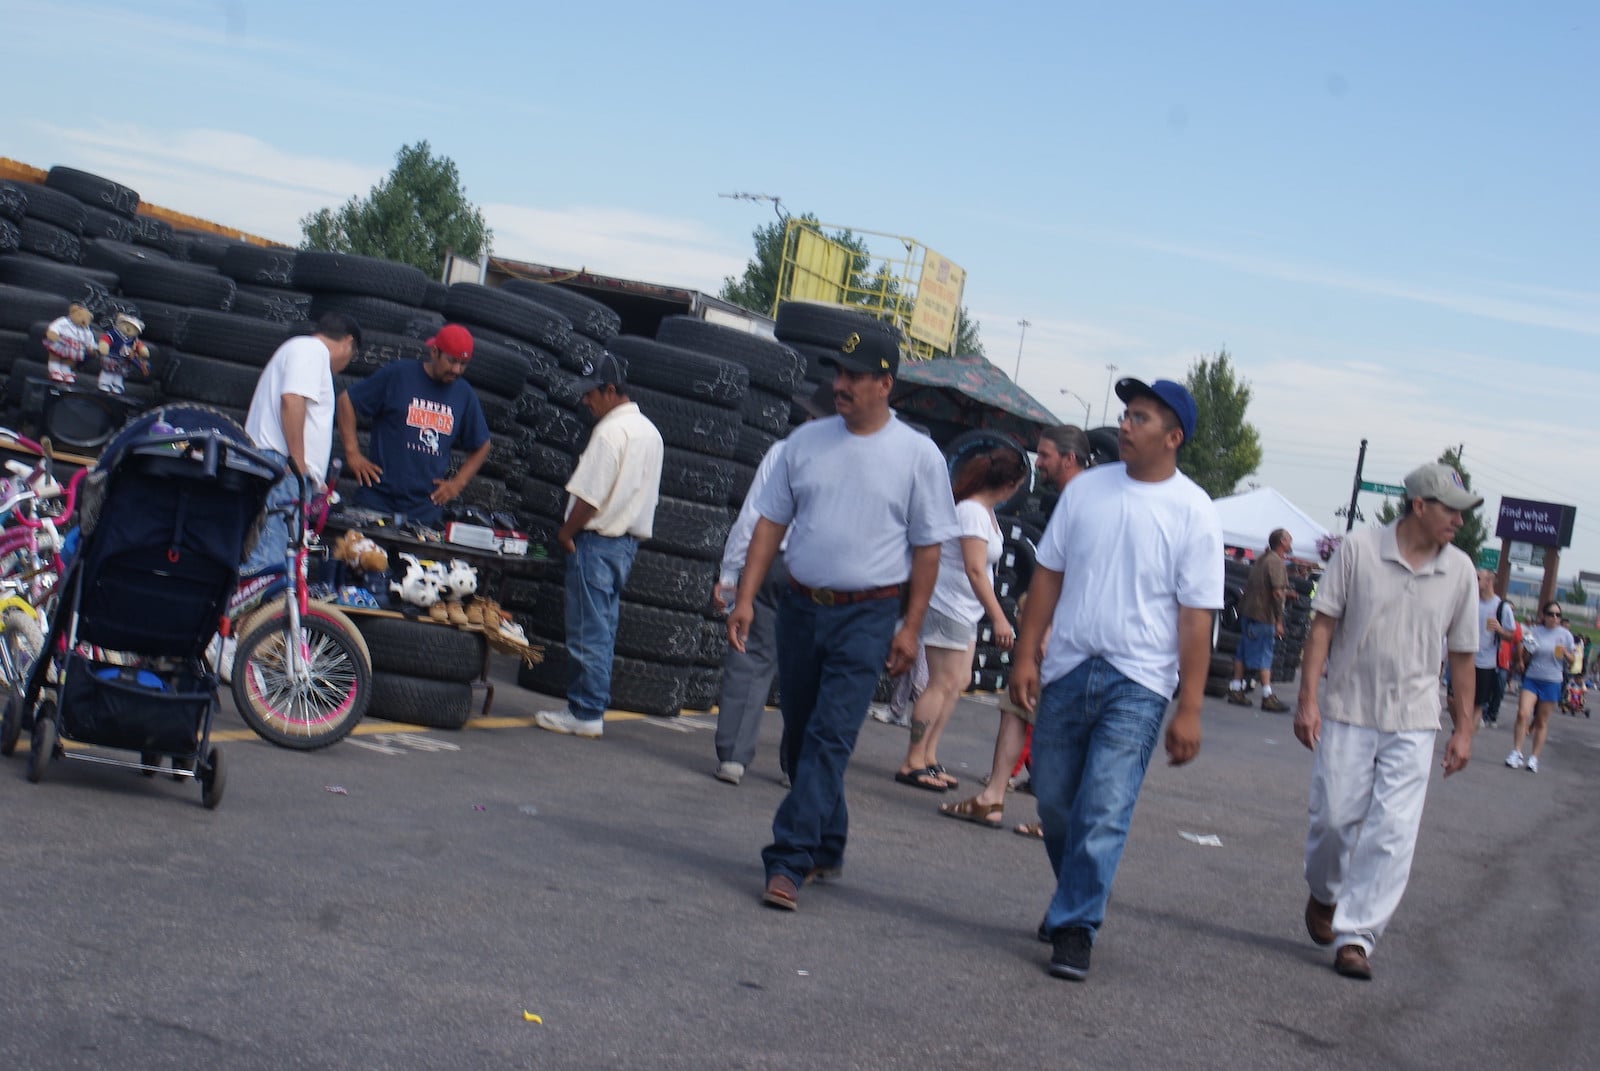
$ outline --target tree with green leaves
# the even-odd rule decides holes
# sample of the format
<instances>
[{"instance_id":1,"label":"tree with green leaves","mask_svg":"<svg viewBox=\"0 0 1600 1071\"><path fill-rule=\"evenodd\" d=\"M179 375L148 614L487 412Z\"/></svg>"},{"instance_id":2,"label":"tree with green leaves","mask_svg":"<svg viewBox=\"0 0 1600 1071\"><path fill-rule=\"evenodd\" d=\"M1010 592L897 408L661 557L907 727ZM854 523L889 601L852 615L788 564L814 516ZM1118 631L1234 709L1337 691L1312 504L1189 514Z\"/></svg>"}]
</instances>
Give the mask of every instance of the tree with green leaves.
<instances>
[{"instance_id":1,"label":"tree with green leaves","mask_svg":"<svg viewBox=\"0 0 1600 1071\"><path fill-rule=\"evenodd\" d=\"M971 318L967 307L963 305L958 312L956 339L953 351L954 355L974 355L987 357L980 335L980 323Z\"/></svg>"},{"instance_id":2,"label":"tree with green leaves","mask_svg":"<svg viewBox=\"0 0 1600 1071\"><path fill-rule=\"evenodd\" d=\"M1196 402L1197 416L1194 440L1185 444L1178 457L1179 468L1212 497L1217 498L1234 493L1240 481L1257 470L1263 456L1257 429L1244 419L1252 394L1247 382L1237 378L1228 352L1224 348L1213 358L1198 358L1186 376L1186 385Z\"/></svg>"},{"instance_id":3,"label":"tree with green leaves","mask_svg":"<svg viewBox=\"0 0 1600 1071\"><path fill-rule=\"evenodd\" d=\"M776 304L784 241L790 217L784 216L771 223L756 228L752 233L755 251L739 278L725 277L718 295L721 299L763 315L771 315ZM868 271L870 266L864 241L847 230L825 236L815 215L806 212L797 218L800 224L843 246L854 254L849 283L851 290L860 292L869 286Z\"/></svg>"},{"instance_id":4,"label":"tree with green leaves","mask_svg":"<svg viewBox=\"0 0 1600 1071\"><path fill-rule=\"evenodd\" d=\"M1583 585L1581 579L1575 578L1571 585L1565 591L1565 601L1578 606L1587 607L1588 599L1587 591Z\"/></svg>"},{"instance_id":5,"label":"tree with green leaves","mask_svg":"<svg viewBox=\"0 0 1600 1071\"><path fill-rule=\"evenodd\" d=\"M492 235L480 210L466 198L455 163L447 157L433 157L427 140L399 149L394 169L362 199L353 197L338 209L322 208L300 220L303 234L302 248L361 254L413 265L436 279L441 276L447 252L473 260L490 250Z\"/></svg>"},{"instance_id":6,"label":"tree with green leaves","mask_svg":"<svg viewBox=\"0 0 1600 1071\"><path fill-rule=\"evenodd\" d=\"M1475 563L1488 534L1482 508L1463 514L1463 523L1453 541L1454 545L1462 549ZM1452 467L1461 477L1463 485L1467 490L1471 491L1471 475L1462 467L1460 447L1445 449L1436 461ZM1384 526L1394 523L1402 514L1401 501L1391 498L1386 498L1376 517L1376 525Z\"/></svg>"}]
</instances>

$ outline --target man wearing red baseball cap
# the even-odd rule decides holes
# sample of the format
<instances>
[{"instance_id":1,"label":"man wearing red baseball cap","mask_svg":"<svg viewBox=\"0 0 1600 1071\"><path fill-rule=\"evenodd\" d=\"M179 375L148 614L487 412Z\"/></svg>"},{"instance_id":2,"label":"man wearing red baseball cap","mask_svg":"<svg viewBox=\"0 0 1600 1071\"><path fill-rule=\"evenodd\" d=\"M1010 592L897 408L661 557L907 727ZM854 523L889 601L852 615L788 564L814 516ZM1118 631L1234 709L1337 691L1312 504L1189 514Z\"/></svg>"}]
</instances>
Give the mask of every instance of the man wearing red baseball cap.
<instances>
[{"instance_id":1,"label":"man wearing red baseball cap","mask_svg":"<svg viewBox=\"0 0 1600 1071\"><path fill-rule=\"evenodd\" d=\"M427 343L429 353L425 361L394 361L340 395L337 405L337 425L344 448L347 469L362 485L354 504L436 527L442 522L442 506L457 497L487 459L491 446L489 430L476 394L460 376L473 353L473 338L461 324L445 324ZM357 436L357 415L371 421L369 457L361 449ZM449 474L452 448L469 452L453 476Z\"/></svg>"}]
</instances>

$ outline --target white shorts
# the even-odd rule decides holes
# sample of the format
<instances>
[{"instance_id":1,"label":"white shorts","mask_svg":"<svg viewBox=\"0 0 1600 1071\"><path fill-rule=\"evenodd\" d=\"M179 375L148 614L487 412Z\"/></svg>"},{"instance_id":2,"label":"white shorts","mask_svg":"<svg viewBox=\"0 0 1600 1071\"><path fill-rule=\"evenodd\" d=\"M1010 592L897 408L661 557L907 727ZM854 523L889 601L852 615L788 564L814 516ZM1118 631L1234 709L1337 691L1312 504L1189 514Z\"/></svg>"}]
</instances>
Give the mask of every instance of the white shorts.
<instances>
[{"instance_id":1,"label":"white shorts","mask_svg":"<svg viewBox=\"0 0 1600 1071\"><path fill-rule=\"evenodd\" d=\"M926 610L920 638L924 646L951 650L965 650L976 643L977 633L977 622L966 623L961 620L941 613L931 607Z\"/></svg>"}]
</instances>

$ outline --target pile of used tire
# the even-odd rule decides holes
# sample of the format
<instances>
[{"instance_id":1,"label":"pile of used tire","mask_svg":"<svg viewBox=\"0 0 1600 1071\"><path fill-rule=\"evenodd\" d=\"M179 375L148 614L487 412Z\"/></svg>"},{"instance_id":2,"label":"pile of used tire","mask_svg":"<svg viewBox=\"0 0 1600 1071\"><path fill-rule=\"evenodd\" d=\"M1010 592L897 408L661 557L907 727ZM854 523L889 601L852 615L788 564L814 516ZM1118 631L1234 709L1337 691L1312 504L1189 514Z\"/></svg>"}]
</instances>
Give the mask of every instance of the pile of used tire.
<instances>
[{"instance_id":1,"label":"pile of used tire","mask_svg":"<svg viewBox=\"0 0 1600 1071\"><path fill-rule=\"evenodd\" d=\"M652 538L641 545L622 597L612 677L613 707L664 716L710 708L717 700L726 645L724 626L711 601L724 544L758 462L790 423L790 395L802 380L803 362L791 349L771 339L687 317L669 317L661 323L656 337L619 336L600 339L627 367L628 395L661 432L666 454ZM532 581L508 583L501 602L516 612L531 641L545 645L545 663L519 670L518 683L547 694L565 695L570 669L564 644L564 594L560 583ZM549 473L539 507L525 494L525 506L558 518L566 502L561 487L572 469L569 456L560 470Z\"/></svg>"},{"instance_id":2,"label":"pile of used tire","mask_svg":"<svg viewBox=\"0 0 1600 1071\"><path fill-rule=\"evenodd\" d=\"M1240 607L1251 567L1248 563L1230 558L1225 561L1224 608L1216 616L1213 632L1213 648L1205 691L1208 696L1219 697L1225 695L1233 675L1233 665L1242 630ZM1302 649L1309 626L1312 580L1291 577L1294 594L1286 603L1284 615L1285 632L1275 643L1272 677L1275 686L1293 682L1298 674ZM1247 688L1255 688L1255 674L1246 674Z\"/></svg>"}]
</instances>

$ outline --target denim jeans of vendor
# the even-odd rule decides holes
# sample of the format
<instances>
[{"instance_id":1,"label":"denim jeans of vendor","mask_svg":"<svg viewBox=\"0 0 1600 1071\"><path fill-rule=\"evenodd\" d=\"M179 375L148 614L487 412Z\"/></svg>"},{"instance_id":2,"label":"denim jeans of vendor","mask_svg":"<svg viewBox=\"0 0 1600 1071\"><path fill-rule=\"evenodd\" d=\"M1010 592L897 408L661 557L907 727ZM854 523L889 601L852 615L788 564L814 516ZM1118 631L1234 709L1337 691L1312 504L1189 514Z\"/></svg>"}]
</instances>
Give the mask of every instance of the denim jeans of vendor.
<instances>
[{"instance_id":1,"label":"denim jeans of vendor","mask_svg":"<svg viewBox=\"0 0 1600 1071\"><path fill-rule=\"evenodd\" d=\"M781 709L784 723L782 766L790 772L791 788L773 818L773 843L762 851L767 877L783 874L799 884L811 868L841 865L849 826L844 794L844 774L885 661L899 614L899 600L892 598L825 607L792 590L779 607L777 628Z\"/></svg>"},{"instance_id":2,"label":"denim jeans of vendor","mask_svg":"<svg viewBox=\"0 0 1600 1071\"><path fill-rule=\"evenodd\" d=\"M296 502L298 498L298 478L291 472L286 472L285 476L272 486L266 500L266 512L259 538L240 569L241 575L252 575L273 567L283 567L290 541L289 518L283 513L273 511ZM262 449L260 453L287 467L288 456L272 449Z\"/></svg>"},{"instance_id":3,"label":"denim jeans of vendor","mask_svg":"<svg viewBox=\"0 0 1600 1071\"><path fill-rule=\"evenodd\" d=\"M1248 671L1271 670L1274 661L1276 632L1275 623L1244 617L1241 621L1241 635L1238 643L1236 656Z\"/></svg>"},{"instance_id":4,"label":"denim jeans of vendor","mask_svg":"<svg viewBox=\"0 0 1600 1071\"><path fill-rule=\"evenodd\" d=\"M1168 698L1125 677L1103 658L1091 658L1044 687L1038 701L1032 747L1032 781L1050 863L1058 884L1044 920L1049 931L1069 926L1098 930L1103 918L1112 883L1124 847L1134 807L1168 704Z\"/></svg>"},{"instance_id":5,"label":"denim jeans of vendor","mask_svg":"<svg viewBox=\"0 0 1600 1071\"><path fill-rule=\"evenodd\" d=\"M610 684L621 593L633 565L638 543L632 536L608 537L592 532L580 532L575 539L575 553L567 557L565 583L566 644L570 661L567 708L577 719L600 720L610 701Z\"/></svg>"}]
</instances>

